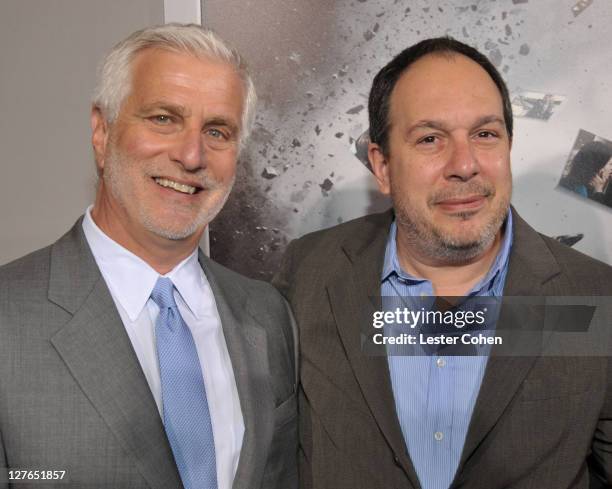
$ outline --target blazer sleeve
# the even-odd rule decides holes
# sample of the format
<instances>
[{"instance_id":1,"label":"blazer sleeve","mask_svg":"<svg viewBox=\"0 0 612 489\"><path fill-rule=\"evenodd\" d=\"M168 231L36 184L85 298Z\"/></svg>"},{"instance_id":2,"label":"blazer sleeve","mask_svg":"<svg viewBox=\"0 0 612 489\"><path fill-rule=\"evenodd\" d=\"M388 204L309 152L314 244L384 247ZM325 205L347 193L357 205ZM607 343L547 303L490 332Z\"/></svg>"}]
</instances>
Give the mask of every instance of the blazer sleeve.
<instances>
[{"instance_id":1,"label":"blazer sleeve","mask_svg":"<svg viewBox=\"0 0 612 489\"><path fill-rule=\"evenodd\" d=\"M4 445L2 432L2 428L0 425L0 489L6 489L9 487L7 479L8 475L7 471L8 467ZM2 280L0 284L0 307L3 311L8 305L9 301L7 292L9 281L7 280ZM0 391L3 390L0 385Z\"/></svg>"},{"instance_id":2,"label":"blazer sleeve","mask_svg":"<svg viewBox=\"0 0 612 489\"><path fill-rule=\"evenodd\" d=\"M6 459L1 430L0 433L0 489L8 489L8 479L7 481L8 474L7 470L8 468L8 464Z\"/></svg>"},{"instance_id":3,"label":"blazer sleeve","mask_svg":"<svg viewBox=\"0 0 612 489\"><path fill-rule=\"evenodd\" d=\"M603 407L593 436L592 447L592 451L589 462L591 474L596 479L604 483L601 487L612 487L612 358L609 357L607 377L608 383L607 387L606 400Z\"/></svg>"}]
</instances>

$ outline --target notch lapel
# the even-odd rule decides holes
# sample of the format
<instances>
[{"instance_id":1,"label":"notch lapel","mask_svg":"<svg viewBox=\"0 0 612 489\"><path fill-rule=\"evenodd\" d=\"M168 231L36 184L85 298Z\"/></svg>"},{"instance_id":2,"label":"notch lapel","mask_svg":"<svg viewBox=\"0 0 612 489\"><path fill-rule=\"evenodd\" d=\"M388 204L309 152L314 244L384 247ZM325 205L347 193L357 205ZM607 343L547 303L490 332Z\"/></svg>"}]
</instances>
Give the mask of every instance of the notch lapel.
<instances>
[{"instance_id":1,"label":"notch lapel","mask_svg":"<svg viewBox=\"0 0 612 489\"><path fill-rule=\"evenodd\" d=\"M269 373L267 339L266 331L250 313L249 296L236 282L232 276L234 272L228 271L208 258L200 251L199 260L212 289L223 329L237 387L245 427L245 431L237 469L232 489L256 489L260 487L274 427L274 399L268 384Z\"/></svg>"},{"instance_id":2,"label":"notch lapel","mask_svg":"<svg viewBox=\"0 0 612 489\"><path fill-rule=\"evenodd\" d=\"M54 245L51 252L51 263L49 300L73 314L73 318L51 338L51 342L82 390L124 449L134 460L136 466L152 489L178 488L182 486L156 405L113 300L86 242L79 219L71 231Z\"/></svg>"},{"instance_id":3,"label":"notch lapel","mask_svg":"<svg viewBox=\"0 0 612 489\"><path fill-rule=\"evenodd\" d=\"M370 216L369 225L359 241L348 241L343 244L343 249L350 262L348 274L337 275L329 282L327 289L332 310L342 342L362 393L375 420L398 461L408 476L414 488L420 487L416 473L408 454L396 411L386 354L382 356L368 356L362 349L362 327L372 322L372 312L381 307L374 302L381 294L381 276L386 243L392 219L392 212Z\"/></svg>"},{"instance_id":4,"label":"notch lapel","mask_svg":"<svg viewBox=\"0 0 612 489\"><path fill-rule=\"evenodd\" d=\"M541 341L529 345L529 355L518 356L513 354L513 343L494 346L491 351L476 404L473 412L456 479L454 484L464 481L464 475L471 466L471 459L488 434L492 430L515 395L538 357L541 346ZM540 236L512 209L514 224L514 239L504 293L504 297L536 297L544 295L543 284L560 272L559 266ZM506 309L502 307L498 328L502 330L514 330L537 331L543 328L543 318L536 310L519 317L515 314L503 314Z\"/></svg>"}]
</instances>

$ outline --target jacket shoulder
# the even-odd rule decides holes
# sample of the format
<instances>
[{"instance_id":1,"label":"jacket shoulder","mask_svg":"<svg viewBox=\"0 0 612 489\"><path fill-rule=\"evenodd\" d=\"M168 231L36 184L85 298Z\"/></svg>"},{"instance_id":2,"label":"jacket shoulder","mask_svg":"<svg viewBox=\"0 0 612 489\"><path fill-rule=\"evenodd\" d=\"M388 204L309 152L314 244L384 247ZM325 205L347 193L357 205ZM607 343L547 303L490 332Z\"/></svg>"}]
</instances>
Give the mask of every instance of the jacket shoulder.
<instances>
[{"instance_id":1,"label":"jacket shoulder","mask_svg":"<svg viewBox=\"0 0 612 489\"><path fill-rule=\"evenodd\" d=\"M388 229L392 221L392 217L391 212L387 211L382 213L368 215L351 220L341 224L307 234L295 240L290 243L291 252L297 255L307 255L313 253L320 255L321 251L328 250L338 249L343 242L358 241L362 241L364 236L375 235L380 229L384 228Z\"/></svg>"},{"instance_id":2,"label":"jacket shoulder","mask_svg":"<svg viewBox=\"0 0 612 489\"><path fill-rule=\"evenodd\" d=\"M544 235L539 234L551 253L555 258L561 270L562 274L566 277L587 295L612 295L612 267L604 262L600 261Z\"/></svg>"},{"instance_id":3,"label":"jacket shoulder","mask_svg":"<svg viewBox=\"0 0 612 489\"><path fill-rule=\"evenodd\" d=\"M8 263L0 267L0 286L10 286L12 289L29 283L33 283L43 281L48 281L52 246L47 246Z\"/></svg>"},{"instance_id":4,"label":"jacket shoulder","mask_svg":"<svg viewBox=\"0 0 612 489\"><path fill-rule=\"evenodd\" d=\"M51 246L33 252L0 267L0 326L5 334L8 328L16 328L19 324L18 319L24 311L29 311L29 314L43 314L40 307L47 302L49 287Z\"/></svg>"}]
</instances>

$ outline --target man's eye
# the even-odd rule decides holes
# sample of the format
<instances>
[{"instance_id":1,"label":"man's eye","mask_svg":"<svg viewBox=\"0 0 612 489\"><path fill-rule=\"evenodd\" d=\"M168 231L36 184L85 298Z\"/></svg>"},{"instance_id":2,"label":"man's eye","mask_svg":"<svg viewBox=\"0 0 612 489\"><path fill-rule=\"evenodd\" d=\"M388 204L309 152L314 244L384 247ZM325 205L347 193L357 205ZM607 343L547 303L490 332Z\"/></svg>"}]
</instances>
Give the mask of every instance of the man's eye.
<instances>
[{"instance_id":1,"label":"man's eye","mask_svg":"<svg viewBox=\"0 0 612 489\"><path fill-rule=\"evenodd\" d=\"M432 135L430 136L426 136L418 140L418 143L421 144L421 143L428 144L432 144L436 142L437 138L437 137Z\"/></svg>"},{"instance_id":2,"label":"man's eye","mask_svg":"<svg viewBox=\"0 0 612 489\"><path fill-rule=\"evenodd\" d=\"M166 125L172 122L172 118L170 116L161 114L160 115L156 115L152 117L151 116L151 120L157 124L164 125Z\"/></svg>"},{"instance_id":3,"label":"man's eye","mask_svg":"<svg viewBox=\"0 0 612 489\"><path fill-rule=\"evenodd\" d=\"M496 136L498 135L491 131L479 131L477 134L479 138L481 138L488 139L498 137Z\"/></svg>"},{"instance_id":4,"label":"man's eye","mask_svg":"<svg viewBox=\"0 0 612 489\"><path fill-rule=\"evenodd\" d=\"M227 137L223 132L218 129L212 128L211 128L207 130L207 133L211 136L216 139L227 139Z\"/></svg>"}]
</instances>

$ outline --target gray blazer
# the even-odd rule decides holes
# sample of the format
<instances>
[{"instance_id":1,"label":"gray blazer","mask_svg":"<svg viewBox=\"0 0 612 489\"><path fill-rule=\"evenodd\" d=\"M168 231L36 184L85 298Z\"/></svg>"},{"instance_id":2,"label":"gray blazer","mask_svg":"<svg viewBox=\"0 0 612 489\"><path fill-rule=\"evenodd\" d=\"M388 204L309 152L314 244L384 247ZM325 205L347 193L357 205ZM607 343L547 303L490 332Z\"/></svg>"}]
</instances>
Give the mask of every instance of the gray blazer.
<instances>
[{"instance_id":1,"label":"gray blazer","mask_svg":"<svg viewBox=\"0 0 612 489\"><path fill-rule=\"evenodd\" d=\"M155 402L114 303L86 242L79 219L73 228L56 243L0 268L0 467L40 470L65 470L71 485L46 483L43 487L88 487L172 489L182 486ZM285 301L270 285L243 277L212 261L200 253L200 262L214 293L233 367L245 425L245 433L234 485L235 489L284 489L297 487L297 430L294 323ZM38 484L18 484L19 488L42 487Z\"/></svg>"},{"instance_id":2,"label":"gray blazer","mask_svg":"<svg viewBox=\"0 0 612 489\"><path fill-rule=\"evenodd\" d=\"M300 416L300 472L303 489L354 489L421 488L407 450L397 417L386 356L365 356L361 349L360 324L371 322L372 297L380 296L380 278L392 212L369 216L306 236L289 244L281 271L273 281L290 301L299 327L301 352L299 404ZM490 356L452 488L489 489L549 489L588 488L590 473L612 482L612 370L607 358L516 357ZM612 295L612 275L611 268L535 232L514 212L514 238L505 290L507 296ZM368 303L371 307L370 317L361 315Z\"/></svg>"}]
</instances>

